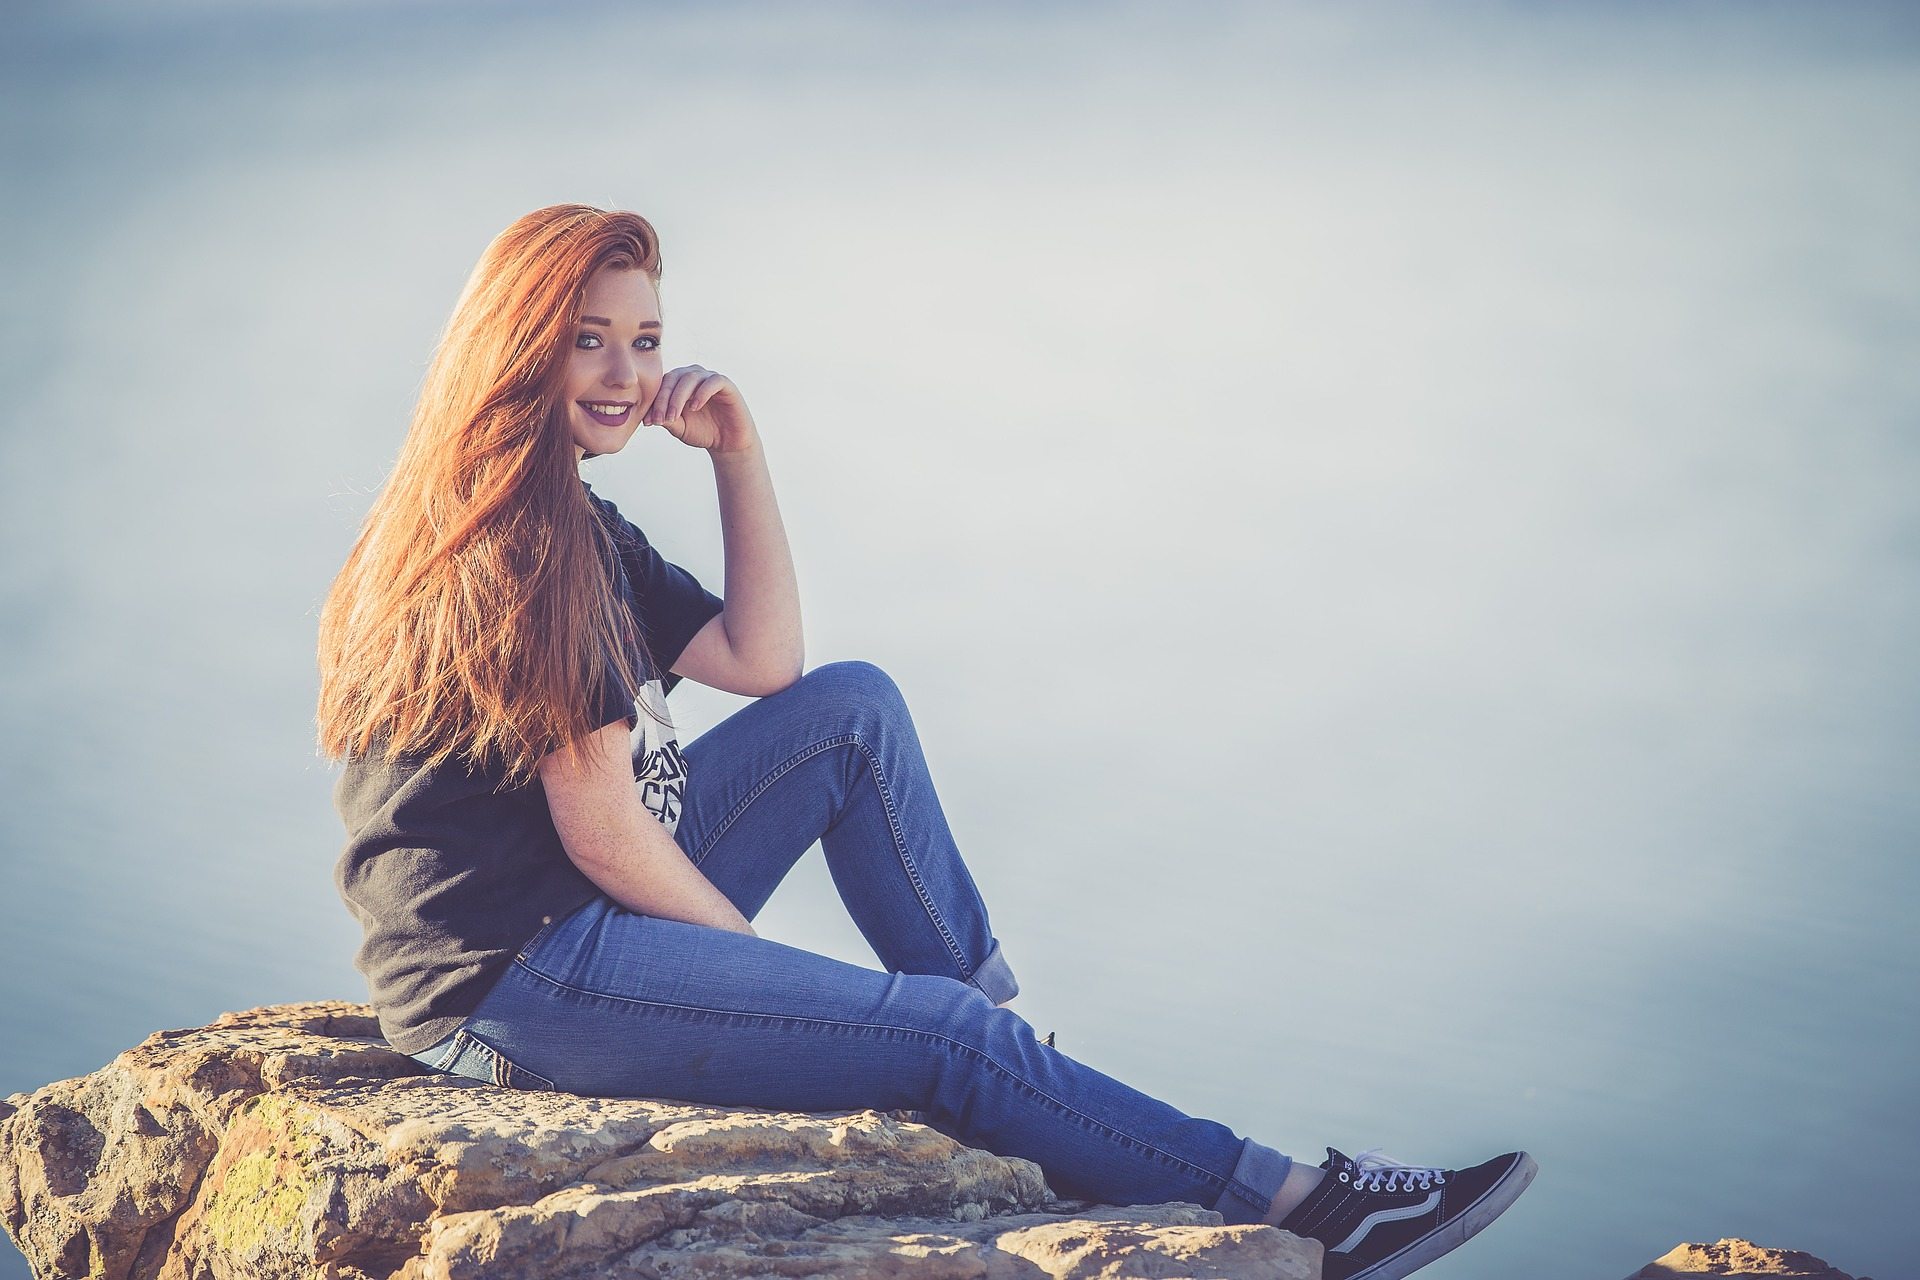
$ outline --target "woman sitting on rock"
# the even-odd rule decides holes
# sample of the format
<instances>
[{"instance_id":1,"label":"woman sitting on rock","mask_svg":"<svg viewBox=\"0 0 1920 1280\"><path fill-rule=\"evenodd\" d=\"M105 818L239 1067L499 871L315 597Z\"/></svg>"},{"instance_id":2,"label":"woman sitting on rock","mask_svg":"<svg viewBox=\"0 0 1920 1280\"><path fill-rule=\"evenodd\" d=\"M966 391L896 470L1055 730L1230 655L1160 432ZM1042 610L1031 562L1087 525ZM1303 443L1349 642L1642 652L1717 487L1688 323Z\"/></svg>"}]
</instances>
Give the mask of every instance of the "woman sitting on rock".
<instances>
[{"instance_id":1,"label":"woman sitting on rock","mask_svg":"<svg viewBox=\"0 0 1920 1280\"><path fill-rule=\"evenodd\" d=\"M1536 1167L1521 1151L1458 1170L1330 1151L1318 1168L1147 1095L1056 1050L1005 1005L1020 989L941 807L901 689L870 661L837 661L804 672L799 595L758 427L731 379L697 364L664 369L658 238L641 216L566 203L523 216L490 243L463 290L428 372L404 444L322 609L318 742L345 766L333 794L350 836L336 870L337 888L365 930L357 956L388 1043L431 1068L517 1087L785 1110L910 1109L961 1143L1036 1161L1057 1193L1113 1204L1197 1202L1231 1223L1269 1223L1325 1243L1328 1277L1403 1277L1483 1228L1522 1192ZM618 453L643 423L710 455L724 536L725 601L672 561L579 475L583 459ZM757 936L750 923L798 858L818 840L845 905L884 968L860 967ZM756 699L685 745L677 741L665 698L682 677Z\"/></svg>"}]
</instances>

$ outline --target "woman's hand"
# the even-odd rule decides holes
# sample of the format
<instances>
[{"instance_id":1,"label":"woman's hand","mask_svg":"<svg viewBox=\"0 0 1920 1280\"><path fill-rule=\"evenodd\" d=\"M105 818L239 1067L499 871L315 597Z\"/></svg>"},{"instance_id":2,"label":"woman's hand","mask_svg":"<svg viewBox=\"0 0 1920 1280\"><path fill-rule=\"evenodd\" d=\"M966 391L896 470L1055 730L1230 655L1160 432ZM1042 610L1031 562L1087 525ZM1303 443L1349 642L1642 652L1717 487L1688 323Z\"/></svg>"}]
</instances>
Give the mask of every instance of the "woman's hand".
<instances>
[{"instance_id":1,"label":"woman's hand","mask_svg":"<svg viewBox=\"0 0 1920 1280\"><path fill-rule=\"evenodd\" d=\"M641 420L644 424L660 424L683 443L717 453L737 452L758 444L757 428L737 386L728 377L695 364L668 371Z\"/></svg>"}]
</instances>

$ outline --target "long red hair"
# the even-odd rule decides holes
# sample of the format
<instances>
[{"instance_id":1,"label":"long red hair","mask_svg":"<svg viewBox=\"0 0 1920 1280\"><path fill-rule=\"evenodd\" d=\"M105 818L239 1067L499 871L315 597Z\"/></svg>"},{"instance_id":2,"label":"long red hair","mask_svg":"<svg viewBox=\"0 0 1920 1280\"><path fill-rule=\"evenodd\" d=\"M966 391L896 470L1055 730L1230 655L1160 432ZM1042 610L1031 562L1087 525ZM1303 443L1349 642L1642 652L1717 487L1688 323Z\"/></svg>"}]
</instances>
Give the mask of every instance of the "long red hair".
<instances>
[{"instance_id":1,"label":"long red hair","mask_svg":"<svg viewBox=\"0 0 1920 1280\"><path fill-rule=\"evenodd\" d=\"M318 743L327 759L379 750L391 761L408 754L431 766L458 752L466 767L501 766L503 788L529 780L543 754L586 739L602 675L612 654L628 698L640 687L627 655L644 651L607 567L616 553L580 480L563 397L564 373L586 281L600 267L642 270L657 288L661 272L657 233L639 214L561 203L522 216L489 243L463 289L433 356L400 453L320 611Z\"/></svg>"}]
</instances>

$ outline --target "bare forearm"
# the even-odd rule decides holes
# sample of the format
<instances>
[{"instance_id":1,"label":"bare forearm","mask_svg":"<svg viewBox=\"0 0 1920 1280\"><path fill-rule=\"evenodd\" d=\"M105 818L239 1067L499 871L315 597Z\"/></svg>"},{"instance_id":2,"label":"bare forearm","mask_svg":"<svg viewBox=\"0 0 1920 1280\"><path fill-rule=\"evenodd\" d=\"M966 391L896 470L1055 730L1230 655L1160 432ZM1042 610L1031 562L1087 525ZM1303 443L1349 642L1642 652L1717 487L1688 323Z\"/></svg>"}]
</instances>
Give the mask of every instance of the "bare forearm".
<instances>
[{"instance_id":1,"label":"bare forearm","mask_svg":"<svg viewBox=\"0 0 1920 1280\"><path fill-rule=\"evenodd\" d=\"M636 788L625 802L590 831L576 833L566 849L578 868L614 901L630 911L757 936L744 915L705 877L642 802Z\"/></svg>"},{"instance_id":2,"label":"bare forearm","mask_svg":"<svg viewBox=\"0 0 1920 1280\"><path fill-rule=\"evenodd\" d=\"M789 682L801 675L804 659L799 596L792 556L779 512L764 451L757 439L749 448L712 453L723 536L725 627L730 647L742 663L774 680Z\"/></svg>"}]
</instances>

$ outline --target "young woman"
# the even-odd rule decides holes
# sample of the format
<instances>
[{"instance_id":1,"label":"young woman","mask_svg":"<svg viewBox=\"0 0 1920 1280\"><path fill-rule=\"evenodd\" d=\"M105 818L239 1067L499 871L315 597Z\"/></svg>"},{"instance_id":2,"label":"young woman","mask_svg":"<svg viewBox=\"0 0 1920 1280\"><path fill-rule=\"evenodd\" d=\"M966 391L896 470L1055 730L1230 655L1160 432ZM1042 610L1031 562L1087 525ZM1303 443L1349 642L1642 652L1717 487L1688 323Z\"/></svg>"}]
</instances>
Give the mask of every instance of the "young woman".
<instances>
[{"instance_id":1,"label":"young woman","mask_svg":"<svg viewBox=\"0 0 1920 1280\"><path fill-rule=\"evenodd\" d=\"M798 591L757 425L731 379L697 365L665 369L657 234L638 214L564 203L523 216L489 244L452 311L396 463L322 609L319 641L321 750L346 764L333 793L349 834L335 883L365 932L357 957L388 1042L430 1068L515 1087L789 1110L908 1109L963 1143L1036 1161L1059 1194L1117 1204L1192 1201L1230 1223L1268 1222L1326 1243L1328 1277L1399 1278L1457 1245L1507 1208L1536 1171L1523 1151L1457 1171L1335 1151L1318 1168L1142 1093L1056 1050L1006 1005L1020 989L944 817L902 692L878 665L844 660L804 671ZM726 595L715 596L579 476L584 458L618 453L643 424L711 456L723 533ZM801 854L818 840L845 905L884 968L858 967L758 936L750 923ZM678 743L665 698L682 677L756 699L690 743Z\"/></svg>"}]
</instances>

